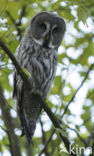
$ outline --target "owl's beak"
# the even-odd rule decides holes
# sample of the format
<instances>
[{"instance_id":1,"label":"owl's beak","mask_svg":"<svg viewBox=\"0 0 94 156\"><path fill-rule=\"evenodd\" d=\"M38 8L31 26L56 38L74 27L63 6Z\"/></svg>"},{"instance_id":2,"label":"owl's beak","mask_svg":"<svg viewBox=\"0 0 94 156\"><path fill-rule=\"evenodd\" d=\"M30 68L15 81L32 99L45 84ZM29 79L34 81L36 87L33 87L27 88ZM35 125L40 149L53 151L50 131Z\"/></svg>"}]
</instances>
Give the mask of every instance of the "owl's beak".
<instances>
[{"instance_id":1,"label":"owl's beak","mask_svg":"<svg viewBox=\"0 0 94 156\"><path fill-rule=\"evenodd\" d=\"M45 48L50 48L48 47L50 36L48 33L45 37L45 39L43 45Z\"/></svg>"}]
</instances>

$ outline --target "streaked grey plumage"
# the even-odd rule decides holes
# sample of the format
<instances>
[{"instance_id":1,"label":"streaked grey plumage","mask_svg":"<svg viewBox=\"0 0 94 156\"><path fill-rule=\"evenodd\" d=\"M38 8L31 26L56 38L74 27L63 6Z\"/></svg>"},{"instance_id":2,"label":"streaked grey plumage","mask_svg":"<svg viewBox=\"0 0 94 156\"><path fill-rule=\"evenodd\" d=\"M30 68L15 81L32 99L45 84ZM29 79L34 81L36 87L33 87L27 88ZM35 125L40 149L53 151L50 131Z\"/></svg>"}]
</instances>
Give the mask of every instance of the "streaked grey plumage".
<instances>
[{"instance_id":1,"label":"streaked grey plumage","mask_svg":"<svg viewBox=\"0 0 94 156\"><path fill-rule=\"evenodd\" d=\"M36 98L35 100L33 93L39 93L45 101L48 94L50 88L54 79L56 70L57 60L57 51L65 32L65 23L63 19L52 13L46 12L42 12L33 17L33 18L27 28L25 34L20 43L16 51L16 56L17 60L21 66L27 69L30 73L32 78L30 78L31 83L32 87L29 91L26 86L21 79L16 70L15 69L14 76L14 87L13 96L16 98L17 102L18 112L23 130L23 133L26 134L28 140L30 143L36 127L36 123L41 111L41 102L40 104Z\"/></svg>"}]
</instances>

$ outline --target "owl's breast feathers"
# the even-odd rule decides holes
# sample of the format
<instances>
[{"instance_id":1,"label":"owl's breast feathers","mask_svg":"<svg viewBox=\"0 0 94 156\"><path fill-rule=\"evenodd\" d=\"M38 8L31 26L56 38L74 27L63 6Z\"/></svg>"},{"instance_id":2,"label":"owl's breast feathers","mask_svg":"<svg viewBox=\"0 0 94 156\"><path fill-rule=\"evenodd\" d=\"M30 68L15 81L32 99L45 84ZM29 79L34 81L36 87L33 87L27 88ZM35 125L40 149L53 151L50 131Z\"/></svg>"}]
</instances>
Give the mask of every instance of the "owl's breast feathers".
<instances>
[{"instance_id":1,"label":"owl's breast feathers","mask_svg":"<svg viewBox=\"0 0 94 156\"><path fill-rule=\"evenodd\" d=\"M32 44L27 44L23 50L21 58L21 65L25 67L30 73L32 78L31 79L32 86L33 90L34 91L36 92L37 91L41 93L44 97L46 97L52 84L55 74L56 70L57 60L57 50L55 49L48 49L44 48L37 44L33 41ZM30 42L29 40L28 42Z\"/></svg>"}]
</instances>

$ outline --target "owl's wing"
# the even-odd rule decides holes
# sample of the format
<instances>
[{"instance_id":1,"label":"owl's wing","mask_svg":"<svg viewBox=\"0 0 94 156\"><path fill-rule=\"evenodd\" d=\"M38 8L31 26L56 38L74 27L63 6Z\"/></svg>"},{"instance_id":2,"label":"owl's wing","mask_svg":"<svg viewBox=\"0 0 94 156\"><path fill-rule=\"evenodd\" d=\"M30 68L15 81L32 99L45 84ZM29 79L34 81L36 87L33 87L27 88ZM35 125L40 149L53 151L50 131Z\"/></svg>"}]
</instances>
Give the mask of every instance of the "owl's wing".
<instances>
[{"instance_id":1,"label":"owl's wing","mask_svg":"<svg viewBox=\"0 0 94 156\"><path fill-rule=\"evenodd\" d=\"M12 94L13 98L16 98L17 102L17 106L20 100L21 102L22 96L21 95L23 86L23 82L20 76L17 72L16 68L14 68L13 79L13 96ZM23 67L24 60L22 56L23 52L22 50L21 43L20 43L16 50L15 55L16 59L21 67L22 65Z\"/></svg>"},{"instance_id":2,"label":"owl's wing","mask_svg":"<svg viewBox=\"0 0 94 156\"><path fill-rule=\"evenodd\" d=\"M15 68L14 67L13 80L13 92L12 97L15 98L17 94L17 72ZM14 55L16 58L17 60L17 56L19 51L19 45L16 50L15 55Z\"/></svg>"},{"instance_id":3,"label":"owl's wing","mask_svg":"<svg viewBox=\"0 0 94 156\"><path fill-rule=\"evenodd\" d=\"M34 133L34 131L36 127L36 118L33 117L34 116L36 117L36 107L32 106L33 104L31 103L34 103L35 104L32 97L30 97L30 92L25 86L20 76L17 72L15 68L13 78L13 96L16 100L17 104L17 109L18 115L20 119L22 128L22 137L25 133L27 137L29 142L32 142L32 137ZM20 43L17 49L15 55L16 58L18 62L21 66L22 67L24 67L28 62L27 60L25 63L25 61L23 53L26 54L27 54L26 51L27 53L26 49L22 48ZM25 109L28 112L30 110L30 114L25 113ZM33 114L31 111L35 111ZM39 108L39 113L40 111L40 106Z\"/></svg>"}]
</instances>

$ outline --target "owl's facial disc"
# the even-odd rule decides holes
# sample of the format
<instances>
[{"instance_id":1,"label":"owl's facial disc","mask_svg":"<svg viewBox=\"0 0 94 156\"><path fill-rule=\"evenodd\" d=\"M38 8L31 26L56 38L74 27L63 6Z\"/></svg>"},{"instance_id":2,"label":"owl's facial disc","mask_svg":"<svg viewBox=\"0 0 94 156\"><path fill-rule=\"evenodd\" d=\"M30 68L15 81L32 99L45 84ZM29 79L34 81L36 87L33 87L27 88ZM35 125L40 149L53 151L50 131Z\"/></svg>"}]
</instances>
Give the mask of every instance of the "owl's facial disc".
<instances>
[{"instance_id":1,"label":"owl's facial disc","mask_svg":"<svg viewBox=\"0 0 94 156\"><path fill-rule=\"evenodd\" d=\"M64 35L66 29L66 25L64 19L52 13L46 12L40 12L40 13L34 16L30 24L31 24L31 36L35 42L45 48L58 48L60 45Z\"/></svg>"}]
</instances>

